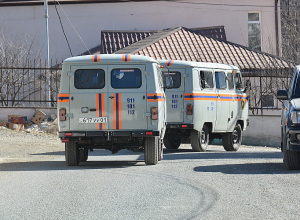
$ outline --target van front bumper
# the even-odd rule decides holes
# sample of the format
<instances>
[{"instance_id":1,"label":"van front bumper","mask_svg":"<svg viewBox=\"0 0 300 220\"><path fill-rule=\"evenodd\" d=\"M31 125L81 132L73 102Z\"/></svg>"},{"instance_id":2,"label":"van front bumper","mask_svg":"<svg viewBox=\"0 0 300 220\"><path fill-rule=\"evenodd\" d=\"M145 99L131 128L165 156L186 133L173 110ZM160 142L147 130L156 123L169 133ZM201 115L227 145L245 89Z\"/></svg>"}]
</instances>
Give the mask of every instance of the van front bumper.
<instances>
[{"instance_id":1,"label":"van front bumper","mask_svg":"<svg viewBox=\"0 0 300 220\"><path fill-rule=\"evenodd\" d=\"M290 142L289 146L289 150L294 151L299 151L300 153L300 130L296 129L298 130L290 130L292 129L288 130L289 138Z\"/></svg>"},{"instance_id":2,"label":"van front bumper","mask_svg":"<svg viewBox=\"0 0 300 220\"><path fill-rule=\"evenodd\" d=\"M137 131L73 131L63 132L59 132L59 138L79 137L110 137L108 136L115 137L143 137L160 136L160 132L158 131L139 130Z\"/></svg>"}]
</instances>

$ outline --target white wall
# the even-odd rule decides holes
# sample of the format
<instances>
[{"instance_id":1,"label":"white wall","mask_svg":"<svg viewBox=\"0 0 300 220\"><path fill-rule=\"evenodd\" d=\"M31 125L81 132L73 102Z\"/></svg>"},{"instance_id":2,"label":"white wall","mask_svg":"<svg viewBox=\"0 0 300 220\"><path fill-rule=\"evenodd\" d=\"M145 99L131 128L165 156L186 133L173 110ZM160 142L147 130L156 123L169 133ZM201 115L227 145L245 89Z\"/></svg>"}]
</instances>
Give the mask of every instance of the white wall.
<instances>
[{"instance_id":1,"label":"white wall","mask_svg":"<svg viewBox=\"0 0 300 220\"><path fill-rule=\"evenodd\" d=\"M249 115L250 124L245 132L243 130L243 139L242 144L251 145L255 145L276 147L280 147L280 136L281 116L259 116ZM0 121L8 122L8 115L18 115L27 116L29 122L37 109L45 113L48 117L57 112L56 108L36 108L22 107L14 108L4 107L0 107Z\"/></svg>"},{"instance_id":2,"label":"white wall","mask_svg":"<svg viewBox=\"0 0 300 220\"><path fill-rule=\"evenodd\" d=\"M238 5L257 5L255 6L235 6L192 4L181 3L169 1L130 2L110 3L62 5L62 8L89 49L101 44L100 38L102 30L151 30L177 27L182 26L190 28L224 25L226 32L228 41L247 46L248 42L247 31L248 33L247 15L248 11L262 11L263 50L267 52L275 51L275 17L274 0L254 0L250 1L242 0L209 0L191 0L188 2L213 4L216 3ZM45 33L44 6L15 6L13 7L0 7L0 30L13 35L30 36L41 47L45 50ZM60 60L67 57L71 56L59 22L54 6L50 4L49 9L50 52L51 58ZM59 5L58 9L74 56L87 50L82 42L69 22ZM42 52L42 58L45 57L46 52ZM262 5L267 5L271 7L259 7Z\"/></svg>"}]
</instances>

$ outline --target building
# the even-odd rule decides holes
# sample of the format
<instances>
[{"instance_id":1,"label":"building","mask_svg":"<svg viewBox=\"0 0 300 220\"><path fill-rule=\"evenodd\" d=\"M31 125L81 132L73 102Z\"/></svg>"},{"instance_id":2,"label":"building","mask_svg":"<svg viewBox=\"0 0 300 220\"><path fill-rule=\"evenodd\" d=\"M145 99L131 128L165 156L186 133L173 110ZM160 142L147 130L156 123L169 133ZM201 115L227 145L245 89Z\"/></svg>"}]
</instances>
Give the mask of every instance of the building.
<instances>
[{"instance_id":1,"label":"building","mask_svg":"<svg viewBox=\"0 0 300 220\"><path fill-rule=\"evenodd\" d=\"M153 0L112 0L108 1L102 0L65 0L57 1L49 0L49 17L50 57L59 60L80 54L100 44L101 40L101 31L106 30L161 30L169 28L186 27L190 29L202 27L206 27L223 26L226 31L226 40L243 46L275 55L281 55L281 37L279 5L278 0L254 0L250 1L242 0L192 0L188 1L174 0L165 1ZM32 40L45 51L45 33L44 0L36 0L32 1L28 0L2 0L0 3L0 22L2 31L13 36L20 35ZM40 56L44 59L46 52L43 52Z\"/></svg>"}]
</instances>

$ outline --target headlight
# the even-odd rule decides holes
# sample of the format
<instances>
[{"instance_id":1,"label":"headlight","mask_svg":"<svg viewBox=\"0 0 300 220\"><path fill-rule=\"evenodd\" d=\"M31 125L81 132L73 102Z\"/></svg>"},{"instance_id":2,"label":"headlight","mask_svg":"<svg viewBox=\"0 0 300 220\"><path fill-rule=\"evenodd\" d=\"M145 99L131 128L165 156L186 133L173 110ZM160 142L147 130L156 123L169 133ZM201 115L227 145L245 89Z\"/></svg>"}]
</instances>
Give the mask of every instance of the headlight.
<instances>
[{"instance_id":1,"label":"headlight","mask_svg":"<svg viewBox=\"0 0 300 220\"><path fill-rule=\"evenodd\" d=\"M293 124L297 124L300 123L300 111L294 111L292 112L291 113L291 121Z\"/></svg>"}]
</instances>

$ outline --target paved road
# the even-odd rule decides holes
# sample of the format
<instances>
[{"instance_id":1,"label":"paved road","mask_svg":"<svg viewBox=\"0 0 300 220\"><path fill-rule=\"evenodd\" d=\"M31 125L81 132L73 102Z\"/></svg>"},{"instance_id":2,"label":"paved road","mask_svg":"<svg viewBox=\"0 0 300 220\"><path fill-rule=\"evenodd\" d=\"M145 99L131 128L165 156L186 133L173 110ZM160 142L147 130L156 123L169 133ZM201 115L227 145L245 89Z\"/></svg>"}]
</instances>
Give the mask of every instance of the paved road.
<instances>
[{"instance_id":1,"label":"paved road","mask_svg":"<svg viewBox=\"0 0 300 220\"><path fill-rule=\"evenodd\" d=\"M65 166L63 147L60 151L31 154L31 160L8 161L0 163L0 219L299 219L300 198L299 193L300 180L298 171L287 171L282 162L282 153L277 148L242 146L238 152L225 152L221 146L216 145L210 146L206 153L196 153L192 152L189 145L183 145L179 150L173 151L164 149L164 159L155 166L146 166L143 161L143 154L139 152L132 152L124 150L112 156L109 151L97 150L90 153L89 160L77 167L69 167Z\"/></svg>"}]
</instances>

